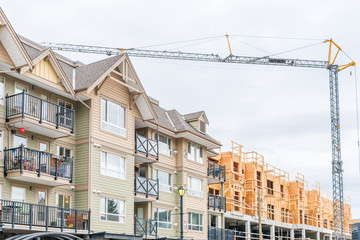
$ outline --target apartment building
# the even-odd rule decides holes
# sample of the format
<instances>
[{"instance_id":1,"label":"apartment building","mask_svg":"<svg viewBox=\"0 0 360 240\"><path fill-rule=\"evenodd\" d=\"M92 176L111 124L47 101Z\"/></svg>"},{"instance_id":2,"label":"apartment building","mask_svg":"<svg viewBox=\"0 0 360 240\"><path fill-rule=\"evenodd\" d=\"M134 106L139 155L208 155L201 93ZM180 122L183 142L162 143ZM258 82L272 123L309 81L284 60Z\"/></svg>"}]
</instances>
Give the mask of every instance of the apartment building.
<instances>
[{"instance_id":1,"label":"apartment building","mask_svg":"<svg viewBox=\"0 0 360 240\"><path fill-rule=\"evenodd\" d=\"M307 238L321 240L332 239L334 230L333 219L333 205L332 196L329 192L321 191L320 184L316 183L310 190L303 174L297 173L294 180L290 180L289 173L265 162L263 156L256 152L244 152L243 147L239 144L232 142L232 147L231 151L225 152L221 152L215 156L209 158L212 162L226 166L226 181L223 187L224 194L226 201L226 212L224 217L225 225L225 230L220 230L211 226L209 229L209 239L216 239L223 236L240 236L244 238L259 238L259 217L261 217L263 238L280 239ZM345 234L347 239L351 239L351 204L348 198L344 205ZM209 193L218 193L222 187L220 184L209 186Z\"/></svg>"},{"instance_id":2,"label":"apartment building","mask_svg":"<svg viewBox=\"0 0 360 240\"><path fill-rule=\"evenodd\" d=\"M209 122L204 111L182 114L175 110L167 110L161 107L158 101L147 95L128 56L123 54L88 64L74 61L58 54L16 33L4 13L0 11L0 144L1 153L0 175L1 227L6 237L19 232L44 231L60 231L97 238L136 239L180 236L180 198L177 190L181 187L186 188L183 210L185 238L208 239L208 226L224 227L225 202L221 192L216 195L207 195L208 184L223 184L225 180L225 168L208 160L208 153L220 147L220 143L207 134Z\"/></svg>"}]
</instances>

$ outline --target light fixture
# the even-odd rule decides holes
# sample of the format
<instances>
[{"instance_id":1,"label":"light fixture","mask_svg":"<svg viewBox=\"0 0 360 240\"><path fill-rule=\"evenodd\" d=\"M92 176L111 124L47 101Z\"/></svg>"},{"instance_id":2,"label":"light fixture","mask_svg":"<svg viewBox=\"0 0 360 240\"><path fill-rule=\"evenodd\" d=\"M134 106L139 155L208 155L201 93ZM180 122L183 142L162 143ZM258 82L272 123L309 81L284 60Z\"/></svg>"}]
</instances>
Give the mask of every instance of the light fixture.
<instances>
[{"instance_id":1,"label":"light fixture","mask_svg":"<svg viewBox=\"0 0 360 240\"><path fill-rule=\"evenodd\" d=\"M181 186L178 190L179 196L182 197L185 195L185 189L182 187Z\"/></svg>"}]
</instances>

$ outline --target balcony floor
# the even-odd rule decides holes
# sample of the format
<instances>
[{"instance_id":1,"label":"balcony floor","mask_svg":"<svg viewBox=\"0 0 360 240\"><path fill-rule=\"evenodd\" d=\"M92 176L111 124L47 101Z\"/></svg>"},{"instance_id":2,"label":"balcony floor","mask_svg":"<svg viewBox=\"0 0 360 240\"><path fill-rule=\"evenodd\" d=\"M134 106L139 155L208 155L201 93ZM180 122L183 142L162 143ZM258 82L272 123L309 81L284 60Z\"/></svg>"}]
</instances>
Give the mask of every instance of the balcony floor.
<instances>
[{"instance_id":1,"label":"balcony floor","mask_svg":"<svg viewBox=\"0 0 360 240\"><path fill-rule=\"evenodd\" d=\"M151 156L152 157L146 157L146 154L144 154L140 152L134 154L136 164L137 163L141 163L139 164L146 163L153 163L157 162L156 158Z\"/></svg>"},{"instance_id":2,"label":"balcony floor","mask_svg":"<svg viewBox=\"0 0 360 240\"><path fill-rule=\"evenodd\" d=\"M9 124L12 126L19 128L25 128L26 131L30 131L36 133L53 138L57 138L69 136L71 136L74 134L71 134L69 129L67 129L60 127L57 130L55 124L49 123L45 121L43 121L40 125L39 120L38 120L31 117L25 115L25 118L22 118L21 115L9 118Z\"/></svg>"},{"instance_id":3,"label":"balcony floor","mask_svg":"<svg viewBox=\"0 0 360 240\"><path fill-rule=\"evenodd\" d=\"M42 173L41 174L39 178L36 171L31 171L23 170L23 174L20 173L20 170L10 170L12 171L7 171L7 175L6 178L10 179L15 180L34 183L43 185L52 186L57 186L68 185L70 184L69 179L58 177L56 181L54 178L55 177L48 174Z\"/></svg>"}]
</instances>

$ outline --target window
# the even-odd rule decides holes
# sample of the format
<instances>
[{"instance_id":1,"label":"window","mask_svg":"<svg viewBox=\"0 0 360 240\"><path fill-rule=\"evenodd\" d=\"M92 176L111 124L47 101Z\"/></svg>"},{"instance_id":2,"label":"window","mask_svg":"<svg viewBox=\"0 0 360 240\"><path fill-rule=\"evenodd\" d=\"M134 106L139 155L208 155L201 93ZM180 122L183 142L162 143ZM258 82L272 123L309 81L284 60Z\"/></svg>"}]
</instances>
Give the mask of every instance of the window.
<instances>
[{"instance_id":1,"label":"window","mask_svg":"<svg viewBox=\"0 0 360 240\"><path fill-rule=\"evenodd\" d=\"M195 144L190 142L188 142L188 153L187 151L188 158L189 160L193 160L194 162L195 158Z\"/></svg>"},{"instance_id":2,"label":"window","mask_svg":"<svg viewBox=\"0 0 360 240\"><path fill-rule=\"evenodd\" d=\"M108 198L102 197L101 200L101 213L100 211L101 216L101 220L117 222L125 222L125 201Z\"/></svg>"},{"instance_id":3,"label":"window","mask_svg":"<svg viewBox=\"0 0 360 240\"><path fill-rule=\"evenodd\" d=\"M203 184L202 180L196 178L190 177L188 177L188 194L191 195L201 197L203 197Z\"/></svg>"},{"instance_id":4,"label":"window","mask_svg":"<svg viewBox=\"0 0 360 240\"><path fill-rule=\"evenodd\" d=\"M158 226L159 228L170 229L172 228L171 213L171 211L170 210L166 210L162 209L154 208L154 219L158 221Z\"/></svg>"},{"instance_id":5,"label":"window","mask_svg":"<svg viewBox=\"0 0 360 240\"><path fill-rule=\"evenodd\" d=\"M0 104L3 105L4 105L5 99L5 79L6 78L0 77Z\"/></svg>"},{"instance_id":6,"label":"window","mask_svg":"<svg viewBox=\"0 0 360 240\"><path fill-rule=\"evenodd\" d=\"M159 189L163 191L171 192L172 190L172 185L171 174L157 170L154 170L154 179L159 179Z\"/></svg>"},{"instance_id":7,"label":"window","mask_svg":"<svg viewBox=\"0 0 360 240\"><path fill-rule=\"evenodd\" d=\"M281 198L284 198L284 185L280 185Z\"/></svg>"},{"instance_id":8,"label":"window","mask_svg":"<svg viewBox=\"0 0 360 240\"><path fill-rule=\"evenodd\" d=\"M124 179L126 178L125 159L123 157L105 152L101 152L101 174L108 176Z\"/></svg>"},{"instance_id":9,"label":"window","mask_svg":"<svg viewBox=\"0 0 360 240\"><path fill-rule=\"evenodd\" d=\"M188 216L188 228L189 230L198 231L203 231L202 220L202 214L194 213L189 213Z\"/></svg>"},{"instance_id":10,"label":"window","mask_svg":"<svg viewBox=\"0 0 360 240\"><path fill-rule=\"evenodd\" d=\"M101 128L103 129L122 136L126 136L125 117L125 108L124 108L119 105L107 100L101 99Z\"/></svg>"},{"instance_id":11,"label":"window","mask_svg":"<svg viewBox=\"0 0 360 240\"><path fill-rule=\"evenodd\" d=\"M200 121L200 131L204 133L206 132L206 126L205 122L200 120L199 123Z\"/></svg>"},{"instance_id":12,"label":"window","mask_svg":"<svg viewBox=\"0 0 360 240\"><path fill-rule=\"evenodd\" d=\"M1 129L0 132L0 158L4 157L3 156L3 135L4 133Z\"/></svg>"},{"instance_id":13,"label":"window","mask_svg":"<svg viewBox=\"0 0 360 240\"><path fill-rule=\"evenodd\" d=\"M27 145L27 139L28 138L17 135L13 135L14 137L13 142L14 148L19 147L22 145L24 145L25 148Z\"/></svg>"},{"instance_id":14,"label":"window","mask_svg":"<svg viewBox=\"0 0 360 240\"><path fill-rule=\"evenodd\" d=\"M202 165L203 161L203 148L201 146L197 145L196 150L196 162L201 163Z\"/></svg>"},{"instance_id":15,"label":"window","mask_svg":"<svg viewBox=\"0 0 360 240\"><path fill-rule=\"evenodd\" d=\"M170 138L158 133L155 133L155 140L158 140L159 144L159 151L162 155L163 154L170 156L172 155L171 138Z\"/></svg>"},{"instance_id":16,"label":"window","mask_svg":"<svg viewBox=\"0 0 360 240\"><path fill-rule=\"evenodd\" d=\"M56 207L58 207L58 209L56 209L56 215L58 219L62 219L62 214L64 214L64 219L68 219L69 214L70 215L71 201L71 197L72 196L68 195L57 193L56 196ZM65 208L64 211L64 213L61 212L63 211L59 208Z\"/></svg>"},{"instance_id":17,"label":"window","mask_svg":"<svg viewBox=\"0 0 360 240\"><path fill-rule=\"evenodd\" d=\"M24 85L17 82L15 84L15 94L22 93L23 91L27 92L27 87Z\"/></svg>"},{"instance_id":18,"label":"window","mask_svg":"<svg viewBox=\"0 0 360 240\"><path fill-rule=\"evenodd\" d=\"M273 181L269 180L267 180L267 194L269 195L273 195Z\"/></svg>"},{"instance_id":19,"label":"window","mask_svg":"<svg viewBox=\"0 0 360 240\"><path fill-rule=\"evenodd\" d=\"M60 124L63 125L70 126L72 125L73 115L71 110L73 109L73 105L70 103L66 101L59 99L58 102L61 107L60 108L60 113L59 111L60 118L59 116Z\"/></svg>"},{"instance_id":20,"label":"window","mask_svg":"<svg viewBox=\"0 0 360 240\"><path fill-rule=\"evenodd\" d=\"M68 158L72 157L72 150L70 149L64 148L66 147L57 146L57 155L60 155L66 157L70 157Z\"/></svg>"},{"instance_id":21,"label":"window","mask_svg":"<svg viewBox=\"0 0 360 240\"><path fill-rule=\"evenodd\" d=\"M17 187L13 186L12 189L12 201L23 202L25 202L26 198L26 190L25 188Z\"/></svg>"}]
</instances>

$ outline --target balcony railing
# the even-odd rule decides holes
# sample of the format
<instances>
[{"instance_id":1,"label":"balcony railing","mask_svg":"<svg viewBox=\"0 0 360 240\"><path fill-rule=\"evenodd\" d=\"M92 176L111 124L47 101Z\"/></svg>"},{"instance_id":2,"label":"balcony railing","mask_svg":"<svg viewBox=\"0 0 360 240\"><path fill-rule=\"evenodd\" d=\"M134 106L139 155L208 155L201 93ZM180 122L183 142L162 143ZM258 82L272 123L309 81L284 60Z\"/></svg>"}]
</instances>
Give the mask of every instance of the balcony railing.
<instances>
[{"instance_id":1,"label":"balcony railing","mask_svg":"<svg viewBox=\"0 0 360 240\"><path fill-rule=\"evenodd\" d=\"M235 238L235 231L231 229L226 229L211 227L209 225L208 230L208 240L234 240Z\"/></svg>"},{"instance_id":2,"label":"balcony railing","mask_svg":"<svg viewBox=\"0 0 360 240\"><path fill-rule=\"evenodd\" d=\"M224 179L222 180L226 181L226 173L225 166L208 160L208 176L212 176L214 178L218 178L220 180Z\"/></svg>"},{"instance_id":3,"label":"balcony railing","mask_svg":"<svg viewBox=\"0 0 360 240\"><path fill-rule=\"evenodd\" d=\"M144 235L146 239L149 236L155 236L157 239L157 221L152 219L148 219L135 217L135 235Z\"/></svg>"},{"instance_id":4,"label":"balcony railing","mask_svg":"<svg viewBox=\"0 0 360 240\"><path fill-rule=\"evenodd\" d=\"M53 176L56 181L58 177L69 179L72 183L73 173L73 160L74 159L53 154L47 152L39 151L27 148L22 145L20 147L9 149L5 148L4 153L5 154L4 161L4 173L6 177L8 171L19 170L22 175L24 170L29 171L36 172L39 178L43 173Z\"/></svg>"},{"instance_id":5,"label":"balcony railing","mask_svg":"<svg viewBox=\"0 0 360 240\"><path fill-rule=\"evenodd\" d=\"M214 195L209 193L208 196L208 209L212 208L215 212L215 210L224 211L226 212L226 197L218 196L219 195Z\"/></svg>"},{"instance_id":6,"label":"balcony railing","mask_svg":"<svg viewBox=\"0 0 360 240\"><path fill-rule=\"evenodd\" d=\"M15 225L28 225L30 230L34 226L44 227L47 232L49 228L60 228L62 232L65 229L73 229L75 233L79 230L87 230L90 234L90 218L91 210L81 210L43 205L26 203L0 199L0 205L1 209L0 214L1 215L0 219L1 223L11 224L12 228L15 228Z\"/></svg>"},{"instance_id":7,"label":"balcony railing","mask_svg":"<svg viewBox=\"0 0 360 240\"><path fill-rule=\"evenodd\" d=\"M159 145L158 141L147 138L136 133L135 149L135 153L140 152L146 154L146 157L150 157L148 156L155 158L157 161L159 158Z\"/></svg>"},{"instance_id":8,"label":"balcony railing","mask_svg":"<svg viewBox=\"0 0 360 240\"><path fill-rule=\"evenodd\" d=\"M159 199L159 181L158 179L156 180L145 178L146 177L135 176L134 192L136 197L137 193L142 193L146 195L146 198L150 195L156 196L157 199Z\"/></svg>"},{"instance_id":9,"label":"balcony railing","mask_svg":"<svg viewBox=\"0 0 360 240\"><path fill-rule=\"evenodd\" d=\"M21 116L25 119L25 115L38 119L40 124L44 121L55 124L56 128L63 127L70 130L73 134L74 126L74 118L75 114L74 110L66 108L57 104L51 102L29 94L24 91L24 92L16 94L10 96L6 95L6 121L9 121L9 118L17 116Z\"/></svg>"}]
</instances>

